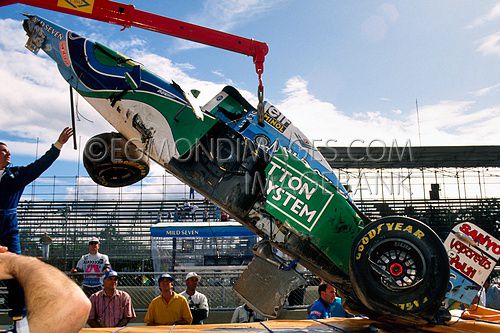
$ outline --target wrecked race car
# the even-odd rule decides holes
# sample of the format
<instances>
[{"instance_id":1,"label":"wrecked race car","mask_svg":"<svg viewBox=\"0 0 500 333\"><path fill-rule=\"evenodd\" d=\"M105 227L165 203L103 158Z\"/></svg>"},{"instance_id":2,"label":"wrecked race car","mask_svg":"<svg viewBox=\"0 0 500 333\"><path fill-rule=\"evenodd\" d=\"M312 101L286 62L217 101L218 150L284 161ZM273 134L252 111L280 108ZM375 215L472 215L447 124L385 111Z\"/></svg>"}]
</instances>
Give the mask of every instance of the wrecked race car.
<instances>
[{"instance_id":1,"label":"wrecked race car","mask_svg":"<svg viewBox=\"0 0 500 333\"><path fill-rule=\"evenodd\" d=\"M450 270L446 251L438 236L426 225L411 218L395 216L371 221L357 208L323 156L280 110L269 103L265 104L264 125L258 124L257 110L232 87L226 87L202 108L196 105L196 91L187 92L174 82L166 81L133 60L99 43L91 41L38 16L29 16L23 23L29 37L27 47L35 53L41 49L55 61L63 78L105 118L118 132L99 134L90 140L84 150L83 163L93 180L104 186L126 186L142 179L147 173L150 158L176 177L228 212L233 218L253 231L264 240L255 250L256 257L235 287L237 292L253 307L267 316L274 317L286 294L302 282L293 269L283 270L285 261L271 250L271 246L294 259L319 277L335 285L344 301L344 306L352 313L366 315L373 319L412 325L439 321L437 314L447 289ZM117 158L110 153L108 146L116 147L126 158ZM272 286L278 291L275 297L270 296Z\"/></svg>"}]
</instances>

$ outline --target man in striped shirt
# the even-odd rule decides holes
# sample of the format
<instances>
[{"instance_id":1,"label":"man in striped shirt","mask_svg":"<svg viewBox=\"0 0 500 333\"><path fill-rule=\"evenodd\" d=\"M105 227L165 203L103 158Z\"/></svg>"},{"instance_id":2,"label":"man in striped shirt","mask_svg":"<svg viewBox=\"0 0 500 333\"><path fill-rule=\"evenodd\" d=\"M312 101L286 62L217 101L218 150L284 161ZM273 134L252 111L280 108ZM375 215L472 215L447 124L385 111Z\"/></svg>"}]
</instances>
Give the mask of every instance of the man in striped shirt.
<instances>
[{"instance_id":1,"label":"man in striped shirt","mask_svg":"<svg viewBox=\"0 0 500 333\"><path fill-rule=\"evenodd\" d=\"M118 275L116 271L110 270L105 273L103 283L104 289L91 295L90 299L92 306L88 321L89 325L94 328L101 327L122 327L127 325L130 320L136 318L130 295L126 292L117 289Z\"/></svg>"}]
</instances>

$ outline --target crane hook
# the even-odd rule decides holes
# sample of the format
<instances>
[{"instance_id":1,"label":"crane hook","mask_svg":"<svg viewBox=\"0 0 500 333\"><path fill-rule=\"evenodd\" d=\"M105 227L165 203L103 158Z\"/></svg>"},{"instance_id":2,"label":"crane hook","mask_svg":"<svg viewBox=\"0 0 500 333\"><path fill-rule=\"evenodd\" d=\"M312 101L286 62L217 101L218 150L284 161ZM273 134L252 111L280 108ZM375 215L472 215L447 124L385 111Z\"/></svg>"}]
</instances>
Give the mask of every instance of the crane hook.
<instances>
[{"instance_id":1,"label":"crane hook","mask_svg":"<svg viewBox=\"0 0 500 333\"><path fill-rule=\"evenodd\" d=\"M257 110L258 120L258 124L263 127L264 125L264 87L262 81L262 74L260 71L258 74L259 84L257 93L258 101Z\"/></svg>"}]
</instances>

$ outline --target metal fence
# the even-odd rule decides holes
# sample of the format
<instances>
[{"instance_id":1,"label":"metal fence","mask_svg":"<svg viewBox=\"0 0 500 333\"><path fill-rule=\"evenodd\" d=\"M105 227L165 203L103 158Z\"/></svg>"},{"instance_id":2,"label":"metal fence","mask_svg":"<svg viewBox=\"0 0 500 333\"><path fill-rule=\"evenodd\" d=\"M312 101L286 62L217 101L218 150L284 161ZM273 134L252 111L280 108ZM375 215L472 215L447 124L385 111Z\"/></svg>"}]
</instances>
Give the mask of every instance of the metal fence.
<instances>
[{"instance_id":1,"label":"metal fence","mask_svg":"<svg viewBox=\"0 0 500 333\"><path fill-rule=\"evenodd\" d=\"M219 271L215 272L197 272L201 279L199 282L197 290L207 296L209 303L210 311L224 311L233 310L243 303L237 294L233 291L232 286L239 277L242 271ZM151 300L160 294L157 281L158 277L164 272L119 272L119 276L118 289L125 291L131 296L134 308L137 312L145 312ZM318 297L317 287L320 281L317 277L307 272L304 276L307 282L307 286L292 291L284 305L284 309L303 309L314 302ZM185 289L184 279L187 272L172 272L168 273L175 278L174 287L175 292L180 293ZM7 306L7 291L3 281L0 281L0 313L6 313L9 309ZM83 277L83 273L67 273L67 275L77 283L80 283ZM500 267L496 266L493 276L500 276Z\"/></svg>"},{"instance_id":2,"label":"metal fence","mask_svg":"<svg viewBox=\"0 0 500 333\"><path fill-rule=\"evenodd\" d=\"M241 274L241 271L220 271L216 272L197 272L201 278L198 284L197 290L207 296L211 311L224 310L232 310L243 303L237 294L233 291L232 287ZM157 279L164 272L119 272L118 289L125 291L130 294L136 311L146 311L151 300L160 294ZM318 280L311 275L307 275L308 286L294 291L290 294L289 298L285 304L286 308L302 308L312 303L317 297L317 290ZM187 272L174 272L169 274L175 278L174 287L175 292L179 293L186 289L184 281ZM67 274L79 284L83 277L83 273L69 273Z\"/></svg>"},{"instance_id":3,"label":"metal fence","mask_svg":"<svg viewBox=\"0 0 500 333\"><path fill-rule=\"evenodd\" d=\"M209 303L210 311L222 311L233 310L243 303L237 294L233 291L232 286L239 277L242 271L220 271L216 272L197 272L201 279L196 290L207 296ZM119 272L118 290L126 291L131 296L134 307L136 311L146 311L151 300L160 294L157 281L158 277L164 272ZM312 303L317 297L317 286L319 280L310 274L306 274L307 286L293 291L289 296L285 304L285 308L303 308ZM174 287L175 292L179 293L186 289L184 281L187 272L168 273L175 278ZM4 313L8 311L7 300L7 291L5 285L0 280L0 313ZM83 273L67 273L67 275L77 283L80 284L83 277Z\"/></svg>"}]
</instances>

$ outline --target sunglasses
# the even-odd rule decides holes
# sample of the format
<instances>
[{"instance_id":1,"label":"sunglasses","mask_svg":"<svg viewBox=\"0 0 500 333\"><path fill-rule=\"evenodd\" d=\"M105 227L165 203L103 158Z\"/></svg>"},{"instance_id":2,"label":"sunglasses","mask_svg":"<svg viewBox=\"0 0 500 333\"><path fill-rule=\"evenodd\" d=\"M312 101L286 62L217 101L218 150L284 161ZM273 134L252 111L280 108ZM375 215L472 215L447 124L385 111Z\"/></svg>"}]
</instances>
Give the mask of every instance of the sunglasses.
<instances>
[{"instance_id":1,"label":"sunglasses","mask_svg":"<svg viewBox=\"0 0 500 333\"><path fill-rule=\"evenodd\" d=\"M100 243L97 242L89 242L89 245L96 245Z\"/></svg>"}]
</instances>

